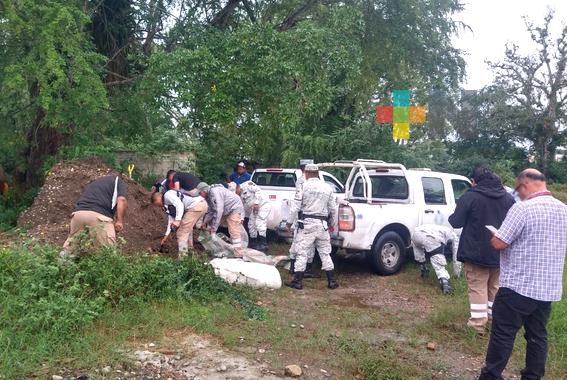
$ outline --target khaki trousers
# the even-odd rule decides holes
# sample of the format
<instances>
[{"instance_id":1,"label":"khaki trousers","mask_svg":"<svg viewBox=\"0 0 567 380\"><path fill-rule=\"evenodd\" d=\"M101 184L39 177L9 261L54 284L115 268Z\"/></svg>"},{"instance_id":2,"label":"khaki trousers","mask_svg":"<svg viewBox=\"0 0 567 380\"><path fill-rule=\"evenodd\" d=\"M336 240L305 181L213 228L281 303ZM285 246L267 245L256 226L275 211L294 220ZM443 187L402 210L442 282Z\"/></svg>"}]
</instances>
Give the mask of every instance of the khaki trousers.
<instances>
[{"instance_id":1,"label":"khaki trousers","mask_svg":"<svg viewBox=\"0 0 567 380\"><path fill-rule=\"evenodd\" d=\"M208 210L208 205L206 201L202 200L196 204L193 208L186 210L181 221L180 226L177 232L178 247L179 251L186 251L189 247L193 248L193 229L197 223L205 214Z\"/></svg>"},{"instance_id":2,"label":"khaki trousers","mask_svg":"<svg viewBox=\"0 0 567 380\"><path fill-rule=\"evenodd\" d=\"M72 214L72 218L70 224L70 232L68 237L63 246L64 250L66 250L71 246L73 238L76 235L84 229L88 230L90 236L94 238L100 246L110 246L116 244L116 236L113 219L93 211L77 211Z\"/></svg>"},{"instance_id":3,"label":"khaki trousers","mask_svg":"<svg viewBox=\"0 0 567 380\"><path fill-rule=\"evenodd\" d=\"M468 322L468 325L475 328L483 328L486 326L488 319L492 317L492 306L499 287L499 268L491 268L480 266L468 262L464 263L465 274L468 286L468 293L470 304L471 315Z\"/></svg>"},{"instance_id":4,"label":"khaki trousers","mask_svg":"<svg viewBox=\"0 0 567 380\"><path fill-rule=\"evenodd\" d=\"M241 227L242 221L242 216L238 213L232 213L222 219L227 223L232 245L234 249L235 253L240 254L242 253Z\"/></svg>"}]
</instances>

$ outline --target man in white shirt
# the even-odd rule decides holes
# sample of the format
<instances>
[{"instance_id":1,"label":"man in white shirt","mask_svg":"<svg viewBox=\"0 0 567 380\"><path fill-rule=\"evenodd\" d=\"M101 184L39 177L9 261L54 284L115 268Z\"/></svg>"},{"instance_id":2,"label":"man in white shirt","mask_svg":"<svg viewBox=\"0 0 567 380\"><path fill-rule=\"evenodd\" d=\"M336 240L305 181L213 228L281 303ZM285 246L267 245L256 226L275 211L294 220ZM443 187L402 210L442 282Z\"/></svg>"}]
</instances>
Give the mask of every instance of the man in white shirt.
<instances>
[{"instance_id":1,"label":"man in white shirt","mask_svg":"<svg viewBox=\"0 0 567 380\"><path fill-rule=\"evenodd\" d=\"M152 205L164 208L168 216L168 224L166 232L161 244L163 245L172 229L177 230L178 249L180 258L186 256L188 249L193 247L193 242L192 231L195 226L203 217L208 209L208 205L204 198L200 196L193 197L176 190L168 190L163 194L155 191L152 195Z\"/></svg>"}]
</instances>

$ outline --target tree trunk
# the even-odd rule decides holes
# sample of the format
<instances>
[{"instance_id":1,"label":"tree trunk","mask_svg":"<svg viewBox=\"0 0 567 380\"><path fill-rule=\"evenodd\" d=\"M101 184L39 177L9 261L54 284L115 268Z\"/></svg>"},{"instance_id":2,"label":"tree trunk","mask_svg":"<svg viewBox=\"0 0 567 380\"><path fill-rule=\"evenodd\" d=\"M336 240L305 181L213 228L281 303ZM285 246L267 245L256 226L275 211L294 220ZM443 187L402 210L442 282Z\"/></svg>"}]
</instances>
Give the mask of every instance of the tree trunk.
<instances>
[{"instance_id":1,"label":"tree trunk","mask_svg":"<svg viewBox=\"0 0 567 380\"><path fill-rule=\"evenodd\" d=\"M31 187L40 185L43 177L41 171L42 166L46 158L56 154L60 148L69 143L69 136L60 132L58 129L50 126L42 126L41 124L45 115L43 110L38 110L31 127L27 135L27 152L26 150L27 165L25 179L25 185Z\"/></svg>"},{"instance_id":2,"label":"tree trunk","mask_svg":"<svg viewBox=\"0 0 567 380\"><path fill-rule=\"evenodd\" d=\"M23 177L25 187L31 187L40 185L43 178L41 171L42 166L46 158L57 153L60 147L69 143L69 135L60 132L60 130L48 125L44 125L45 112L42 108L38 108L26 138L27 143L25 152L26 162L26 168ZM37 99L40 90L37 81L30 86L30 99Z\"/></svg>"},{"instance_id":3,"label":"tree trunk","mask_svg":"<svg viewBox=\"0 0 567 380\"><path fill-rule=\"evenodd\" d=\"M91 25L93 40L98 51L109 59L105 67L107 72L105 80L106 84L128 83L128 49L133 33L131 0L101 0L92 12L92 21Z\"/></svg>"},{"instance_id":4,"label":"tree trunk","mask_svg":"<svg viewBox=\"0 0 567 380\"><path fill-rule=\"evenodd\" d=\"M225 29L228 25L230 17L234 12L242 0L229 0L227 4L213 17L213 18L210 24L220 29Z\"/></svg>"}]
</instances>

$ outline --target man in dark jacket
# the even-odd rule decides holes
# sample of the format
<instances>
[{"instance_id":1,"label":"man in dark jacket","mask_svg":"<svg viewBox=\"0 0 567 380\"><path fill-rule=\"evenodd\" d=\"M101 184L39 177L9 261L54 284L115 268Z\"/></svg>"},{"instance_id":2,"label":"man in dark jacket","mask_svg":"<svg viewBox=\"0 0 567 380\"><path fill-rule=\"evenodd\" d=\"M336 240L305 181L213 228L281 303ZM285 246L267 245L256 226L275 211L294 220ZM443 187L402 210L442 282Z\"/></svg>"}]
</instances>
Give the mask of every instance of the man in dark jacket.
<instances>
[{"instance_id":1,"label":"man in dark jacket","mask_svg":"<svg viewBox=\"0 0 567 380\"><path fill-rule=\"evenodd\" d=\"M455 211L449 218L450 224L455 228L463 228L460 240L457 257L459 261L463 262L465 274L467 280L471 314L467 325L480 333L484 333L486 325L492 313L492 306L499 284L499 253L490 245L491 233L485 226L490 225L499 229L508 211L514 203L513 197L505 190L499 177L486 168L482 167L476 167L471 175L473 187L458 200Z\"/></svg>"}]
</instances>

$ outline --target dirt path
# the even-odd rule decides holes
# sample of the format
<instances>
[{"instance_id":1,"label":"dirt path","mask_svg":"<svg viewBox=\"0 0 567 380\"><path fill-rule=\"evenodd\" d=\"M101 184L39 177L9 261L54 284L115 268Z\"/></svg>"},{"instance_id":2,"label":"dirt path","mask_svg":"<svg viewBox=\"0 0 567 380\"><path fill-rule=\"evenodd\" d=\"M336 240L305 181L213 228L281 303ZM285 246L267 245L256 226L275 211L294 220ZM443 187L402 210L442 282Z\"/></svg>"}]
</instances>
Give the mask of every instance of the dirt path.
<instances>
[{"instance_id":1,"label":"dirt path","mask_svg":"<svg viewBox=\"0 0 567 380\"><path fill-rule=\"evenodd\" d=\"M54 375L51 379L113 379L117 380L128 379L139 379L148 380L152 379L175 380L249 380L260 379L273 380L278 378L275 371L271 371L266 364L251 360L245 356L227 351L213 339L197 335L188 330L168 332L158 343L147 343L133 342L130 347L123 352L124 360L123 364L98 368L80 372L62 370L58 375Z\"/></svg>"}]
</instances>

